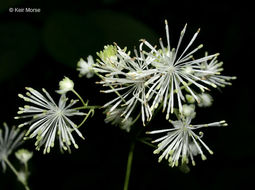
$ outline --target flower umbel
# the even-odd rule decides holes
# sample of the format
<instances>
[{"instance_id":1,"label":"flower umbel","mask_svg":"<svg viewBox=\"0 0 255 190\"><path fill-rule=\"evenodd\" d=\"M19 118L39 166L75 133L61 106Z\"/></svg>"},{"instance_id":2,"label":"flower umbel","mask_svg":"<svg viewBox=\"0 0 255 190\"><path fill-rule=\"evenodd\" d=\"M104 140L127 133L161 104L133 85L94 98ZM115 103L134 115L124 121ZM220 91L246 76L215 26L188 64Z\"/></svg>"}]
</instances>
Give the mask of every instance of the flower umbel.
<instances>
[{"instance_id":1,"label":"flower umbel","mask_svg":"<svg viewBox=\"0 0 255 190\"><path fill-rule=\"evenodd\" d=\"M6 123L3 123L4 129L1 129L0 127L0 161L2 165L3 169L4 172L6 169L5 159L8 159L8 157L13 151L15 149L22 144L22 139L24 135L24 132L20 132L20 129L19 129L14 126L10 129Z\"/></svg>"},{"instance_id":2,"label":"flower umbel","mask_svg":"<svg viewBox=\"0 0 255 190\"><path fill-rule=\"evenodd\" d=\"M189 164L189 157L192 161L192 165L196 165L193 157L200 153L202 160L207 159L202 150L202 146L211 154L213 154L212 150L202 141L202 137L203 133L201 131L198 136L194 131L203 127L222 126L227 126L227 123L225 121L215 122L207 124L191 125L191 118L187 117L180 120L174 121L170 121L174 128L168 129L159 130L147 132L147 134L167 133L167 134L151 142L158 143L158 148L153 153L158 154L163 151L159 158L159 163L164 158L168 160L170 166L175 167L173 166L178 166L180 158L182 164Z\"/></svg>"},{"instance_id":3,"label":"flower umbel","mask_svg":"<svg viewBox=\"0 0 255 190\"><path fill-rule=\"evenodd\" d=\"M18 114L22 115L14 118L16 119L25 118L30 118L32 119L18 126L22 127L26 125L30 125L29 129L25 135L28 138L32 138L36 137L36 141L35 146L38 151L44 144L44 153L49 153L51 148L54 147L56 136L59 140L60 149L66 150L70 150L70 145L73 144L77 149L78 147L75 141L72 132L75 131L83 140L84 138L81 133L77 128L77 125L70 120L69 117L76 116L81 116L86 114L81 112L71 107L79 101L77 100L71 100L67 105L68 99L65 94L62 94L57 105L52 98L46 90L42 89L45 95L44 95L37 91L32 88L27 87L28 92L26 93L26 97L19 93L19 97L34 105L26 105L23 107L19 108Z\"/></svg>"}]
</instances>

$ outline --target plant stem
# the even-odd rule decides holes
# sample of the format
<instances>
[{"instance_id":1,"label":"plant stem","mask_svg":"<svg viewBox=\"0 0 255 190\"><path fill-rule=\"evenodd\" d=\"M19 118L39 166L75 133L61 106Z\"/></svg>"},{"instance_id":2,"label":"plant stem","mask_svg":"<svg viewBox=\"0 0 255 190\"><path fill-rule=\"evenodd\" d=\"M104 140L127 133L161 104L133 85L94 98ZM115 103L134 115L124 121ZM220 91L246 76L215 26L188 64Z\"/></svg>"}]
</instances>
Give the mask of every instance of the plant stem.
<instances>
[{"instance_id":1,"label":"plant stem","mask_svg":"<svg viewBox=\"0 0 255 190\"><path fill-rule=\"evenodd\" d=\"M98 109L102 107L100 106L82 106L74 108L76 110L89 109Z\"/></svg>"},{"instance_id":2,"label":"plant stem","mask_svg":"<svg viewBox=\"0 0 255 190\"><path fill-rule=\"evenodd\" d=\"M17 177L19 181L23 184L25 189L27 190L31 190L30 189L27 184L26 181L22 180L22 178L21 178L19 173L11 163L8 159L9 158L4 158L5 163L6 163Z\"/></svg>"},{"instance_id":3,"label":"plant stem","mask_svg":"<svg viewBox=\"0 0 255 190\"><path fill-rule=\"evenodd\" d=\"M73 89L72 91L80 100L85 107L86 105L86 104L80 95Z\"/></svg>"},{"instance_id":4,"label":"plant stem","mask_svg":"<svg viewBox=\"0 0 255 190\"><path fill-rule=\"evenodd\" d=\"M81 127L88 118L89 117L91 113L93 113L94 110L92 109L90 109L86 116L85 116L83 120L77 127L77 129Z\"/></svg>"},{"instance_id":5,"label":"plant stem","mask_svg":"<svg viewBox=\"0 0 255 190\"><path fill-rule=\"evenodd\" d=\"M81 127L91 114L93 115L94 114L94 110L95 108L99 108L99 106L88 106L87 103L85 103L81 96L73 89L72 92L79 98L83 105L82 107L74 108L77 109L89 109L89 111L86 116L85 116L83 120L77 127L77 128Z\"/></svg>"},{"instance_id":6,"label":"plant stem","mask_svg":"<svg viewBox=\"0 0 255 190\"><path fill-rule=\"evenodd\" d=\"M4 160L6 163L17 177L19 177L19 173L18 172L15 168L7 158L4 159Z\"/></svg>"},{"instance_id":7,"label":"plant stem","mask_svg":"<svg viewBox=\"0 0 255 190\"><path fill-rule=\"evenodd\" d=\"M136 139L140 142L153 148L157 148L157 146L151 143L146 141L146 140L140 138Z\"/></svg>"},{"instance_id":8,"label":"plant stem","mask_svg":"<svg viewBox=\"0 0 255 190\"><path fill-rule=\"evenodd\" d=\"M128 190L129 181L130 177L132 164L133 156L134 149L135 145L135 141L134 140L131 144L129 153L127 163L127 165L125 179L124 186L123 190Z\"/></svg>"}]
</instances>

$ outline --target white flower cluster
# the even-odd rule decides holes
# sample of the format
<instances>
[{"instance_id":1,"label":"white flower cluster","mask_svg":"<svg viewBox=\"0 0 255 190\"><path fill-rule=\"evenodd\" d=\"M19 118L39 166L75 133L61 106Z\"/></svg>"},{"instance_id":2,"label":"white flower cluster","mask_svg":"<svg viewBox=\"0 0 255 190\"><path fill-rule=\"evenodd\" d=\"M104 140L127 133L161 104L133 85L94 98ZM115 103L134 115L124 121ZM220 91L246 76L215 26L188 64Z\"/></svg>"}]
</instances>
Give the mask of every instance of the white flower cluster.
<instances>
[{"instance_id":1,"label":"white flower cluster","mask_svg":"<svg viewBox=\"0 0 255 190\"><path fill-rule=\"evenodd\" d=\"M203 158L205 157L200 147L200 143L208 149L199 136L198 136L191 130L199 128L195 125L191 127L190 122L196 115L195 108L196 102L199 107L206 107L211 106L213 100L210 94L204 92L212 88L224 87L226 85L231 85L230 81L236 77L225 76L221 75L222 67L223 63L217 61L219 53L208 55L207 51L204 56L195 59L194 54L204 46L201 44L194 48L193 44L199 33L199 29L195 33L186 46L181 46L187 26L186 24L181 32L179 40L175 48L171 48L168 24L165 20L166 38L167 43L166 47L160 37L159 48L142 39L138 50L134 48L134 56L125 48L120 48L117 44L105 46L103 51L97 53L100 59L95 62L90 60L87 64L79 64L80 75L87 75L92 72L99 76L102 80L98 83L107 88L102 93L115 93L116 97L105 104L104 107L107 108L106 121L113 121L114 124L127 121L133 115L140 114L144 126L149 122L154 114L156 109L162 109L166 114L166 119L168 120L177 113L178 121L172 123L174 128L163 130L164 131L171 131L165 136L153 142L161 142L156 152L165 150L160 159L163 157L167 158L170 154L169 162L171 166L177 165L180 156L186 164L188 161L187 157L190 156L194 164L193 156L195 152L201 154ZM226 125L225 122L215 122L215 123L202 126L219 126ZM112 117L118 112L115 121ZM128 123L133 124L133 122ZM154 134L154 132L149 133Z\"/></svg>"},{"instance_id":2,"label":"white flower cluster","mask_svg":"<svg viewBox=\"0 0 255 190\"><path fill-rule=\"evenodd\" d=\"M68 150L70 153L70 146L73 144L75 148L79 148L73 136L74 131L80 138L84 139L82 133L78 130L78 126L70 119L70 117L77 116L83 116L87 119L89 114L78 111L80 110L72 107L80 100L72 100L68 101L68 99L65 94L70 91L74 92L80 99L80 97L74 89L74 85L73 81L66 77L59 82L59 90L56 91L61 95L57 104L55 102L48 92L42 88L43 94L36 90L32 88L28 87L26 88L27 92L26 95L19 94L19 97L23 99L26 102L30 103L32 105L25 105L24 107L20 107L18 113L21 116L16 116L15 119L29 118L31 119L19 125L21 127L28 125L29 128L25 135L25 139L32 138L36 138L35 146L38 151L43 145L44 147L43 153L49 153L51 148L54 147L57 138L59 142L60 150ZM86 109L86 105L83 107L79 107L82 109Z\"/></svg>"},{"instance_id":3,"label":"white flower cluster","mask_svg":"<svg viewBox=\"0 0 255 190\"><path fill-rule=\"evenodd\" d=\"M223 120L224 121L215 122L207 124L191 125L191 117L185 117L181 119L176 121L170 121L174 128L152 131L146 133L149 134L167 133L167 134L151 142L158 143L158 148L154 151L154 154L158 154L163 151L159 158L159 163L164 158L168 160L170 166L178 166L180 157L182 164L188 164L190 158L193 166L195 163L193 156L200 154L203 161L207 159L203 152L202 147L204 147L211 155L213 152L202 140L203 132L199 132L200 136L196 134L193 130L199 129L203 127L222 126L227 126L227 123Z\"/></svg>"}]
</instances>

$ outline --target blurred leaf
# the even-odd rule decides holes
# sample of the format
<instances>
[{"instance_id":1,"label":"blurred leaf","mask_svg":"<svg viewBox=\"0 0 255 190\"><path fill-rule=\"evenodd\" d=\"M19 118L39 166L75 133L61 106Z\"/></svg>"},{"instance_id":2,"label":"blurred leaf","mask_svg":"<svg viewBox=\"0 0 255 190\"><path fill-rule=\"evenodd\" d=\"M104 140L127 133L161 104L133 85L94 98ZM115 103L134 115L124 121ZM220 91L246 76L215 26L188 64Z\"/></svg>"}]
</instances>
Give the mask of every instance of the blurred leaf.
<instances>
[{"instance_id":1,"label":"blurred leaf","mask_svg":"<svg viewBox=\"0 0 255 190\"><path fill-rule=\"evenodd\" d=\"M24 64L28 62L35 56L38 45L38 39L37 32L34 28L29 25L25 23L19 22L14 22L10 23L5 23L0 25L0 37L1 35L0 42L0 81L8 78L12 76L22 68Z\"/></svg>"},{"instance_id":2,"label":"blurred leaf","mask_svg":"<svg viewBox=\"0 0 255 190\"><path fill-rule=\"evenodd\" d=\"M116 13L108 11L96 11L85 15L77 15L73 13L56 13L48 19L43 31L44 43L47 49L56 60L69 66L76 67L76 63L81 57L86 58L90 54L95 55L98 51L102 50L104 45L115 42L122 47L127 46L133 48L133 46L138 44L138 40L143 38L156 40L155 33L143 24L128 16L120 13Z\"/></svg>"},{"instance_id":3,"label":"blurred leaf","mask_svg":"<svg viewBox=\"0 0 255 190\"><path fill-rule=\"evenodd\" d=\"M22 2L22 0L1 0L0 3L0 13L9 9L10 8L12 8Z\"/></svg>"},{"instance_id":4,"label":"blurred leaf","mask_svg":"<svg viewBox=\"0 0 255 190\"><path fill-rule=\"evenodd\" d=\"M76 15L71 13L56 13L49 18L44 28L43 33L44 43L47 49L56 60L67 65L72 67L76 67L76 64L81 57L86 57L90 54L94 54L101 46L102 41L102 37L101 32L92 21L87 19L83 16Z\"/></svg>"},{"instance_id":5,"label":"blurred leaf","mask_svg":"<svg viewBox=\"0 0 255 190\"><path fill-rule=\"evenodd\" d=\"M88 15L88 19L90 19L97 23L97 24L105 38L106 42L106 43L110 43L115 42L121 46L129 46L127 47L132 48L135 47L133 46L138 44L140 39L145 39L149 41L154 43L156 42L158 38L156 34L149 27L128 15L121 13L114 12L110 11L97 11Z\"/></svg>"}]
</instances>

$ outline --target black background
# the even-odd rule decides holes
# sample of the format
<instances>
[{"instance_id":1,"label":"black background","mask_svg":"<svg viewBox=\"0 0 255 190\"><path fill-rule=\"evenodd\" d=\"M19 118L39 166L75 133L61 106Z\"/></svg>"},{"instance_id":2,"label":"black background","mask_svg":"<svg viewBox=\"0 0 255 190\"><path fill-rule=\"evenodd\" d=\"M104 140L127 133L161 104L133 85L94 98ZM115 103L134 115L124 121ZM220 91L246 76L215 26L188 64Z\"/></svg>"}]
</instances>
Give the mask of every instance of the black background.
<instances>
[{"instance_id":1,"label":"black background","mask_svg":"<svg viewBox=\"0 0 255 190\"><path fill-rule=\"evenodd\" d=\"M156 155L152 155L152 149L140 143L136 144L130 183L130 189L146 190L153 189L169 189L178 188L185 189L243 189L252 183L254 175L254 117L252 113L254 102L253 82L254 64L253 60L254 40L254 23L252 6L243 1L229 3L221 1L166 1L162 0L136 1L104 0L90 1L77 1L23 0L9 1L5 0L0 2L0 100L1 104L0 115L0 122L6 122L10 125L18 125L20 121L14 120L18 107L24 104L16 95L25 92L24 87L30 86L36 89L46 88L56 100L59 96L53 92L58 88L58 81L67 76L74 80L76 89L84 98L88 98L91 104L102 105L107 101L107 97L99 93L100 86L96 85L97 78L89 79L79 78L75 66L80 57L86 58L90 54L95 57L97 51L102 50L104 45L116 42L122 47L127 46L131 48L138 45L138 39L145 38L153 44L157 44L159 36L165 38L164 19L168 20L170 31L172 46L178 43L179 33L184 25L188 23L184 44L188 41L197 29L202 28L195 45L204 44L203 52L215 53L220 52L219 59L224 61L224 75L237 76L237 80L233 81L233 85L220 90L213 90L214 102L212 107L205 109L198 109L195 123L206 123L226 119L230 127L222 128L206 129L204 139L215 152L214 156L208 156L208 161L201 161L197 158L197 165L191 168L191 172L185 174L176 168L169 168L165 162L158 164ZM97 110L95 116L88 121L81 130L85 137L85 141L78 139L79 149L73 150L72 154L60 154L56 147L49 155L43 155L42 152L34 152L34 156L30 164L31 174L29 181L32 190L71 189L79 190L92 189L122 189L130 140L129 135L117 128L104 123L104 116L101 110ZM4 174L0 172L0 190L24 189L9 170ZM40 8L40 13L25 13L9 12L9 8ZM156 128L163 128L167 123L162 120L156 120L147 127ZM33 150L33 140L24 143L24 147ZM9 158L17 166L14 156Z\"/></svg>"}]
</instances>

